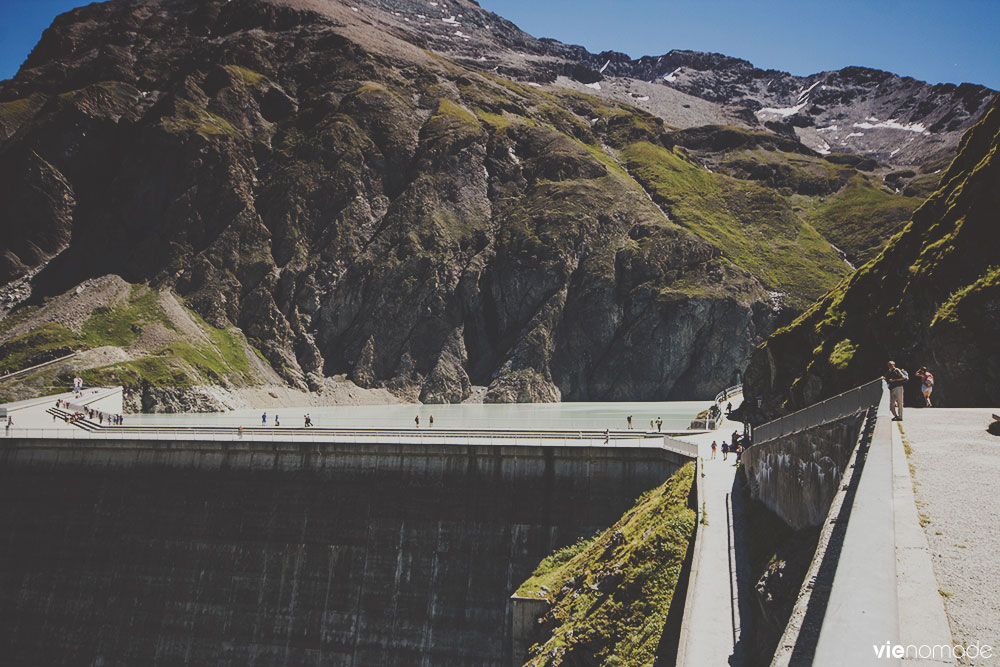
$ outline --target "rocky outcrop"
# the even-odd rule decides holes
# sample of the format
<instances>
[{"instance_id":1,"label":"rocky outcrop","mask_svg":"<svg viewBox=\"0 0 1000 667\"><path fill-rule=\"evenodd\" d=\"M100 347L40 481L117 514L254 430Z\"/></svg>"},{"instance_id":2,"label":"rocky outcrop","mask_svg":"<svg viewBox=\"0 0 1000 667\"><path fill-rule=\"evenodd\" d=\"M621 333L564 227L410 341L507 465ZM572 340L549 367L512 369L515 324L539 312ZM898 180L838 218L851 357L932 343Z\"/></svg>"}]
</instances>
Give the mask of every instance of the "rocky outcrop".
<instances>
[{"instance_id":1,"label":"rocky outcrop","mask_svg":"<svg viewBox=\"0 0 1000 667\"><path fill-rule=\"evenodd\" d=\"M224 390L211 386L177 387L168 386L164 387L154 386L145 383L138 386L126 388L124 392L124 405L126 412L163 413L198 413L223 412L235 408L233 401L227 401Z\"/></svg>"},{"instance_id":2,"label":"rocky outcrop","mask_svg":"<svg viewBox=\"0 0 1000 667\"><path fill-rule=\"evenodd\" d=\"M761 414L751 416L760 420L784 410L798 408L880 376L889 359L912 372L925 364L935 376L934 403L947 406L987 406L1000 402L1000 354L995 343L1000 335L1000 271L997 267L995 213L1000 205L1000 100L995 100L985 117L964 136L959 154L941 179L942 186L914 214L906 228L874 259L837 287L790 326L777 332L752 356L743 381L747 395L762 398ZM916 379L906 389L909 404L923 403Z\"/></svg>"}]
</instances>

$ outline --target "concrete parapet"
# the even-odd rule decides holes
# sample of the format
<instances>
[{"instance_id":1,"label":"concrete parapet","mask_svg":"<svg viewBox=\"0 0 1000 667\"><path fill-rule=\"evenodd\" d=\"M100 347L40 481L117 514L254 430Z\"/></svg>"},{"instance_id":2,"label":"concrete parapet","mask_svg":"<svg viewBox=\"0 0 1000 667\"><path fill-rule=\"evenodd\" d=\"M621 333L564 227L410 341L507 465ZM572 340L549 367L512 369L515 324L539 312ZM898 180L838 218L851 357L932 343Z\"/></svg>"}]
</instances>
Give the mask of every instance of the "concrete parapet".
<instances>
[{"instance_id":1,"label":"concrete parapet","mask_svg":"<svg viewBox=\"0 0 1000 667\"><path fill-rule=\"evenodd\" d=\"M821 525L825 520L832 500L839 487L847 463L856 445L865 414L860 412L834 421L784 435L750 447L744 452L743 459L752 497L759 500L794 529Z\"/></svg>"},{"instance_id":2,"label":"concrete parapet","mask_svg":"<svg viewBox=\"0 0 1000 667\"><path fill-rule=\"evenodd\" d=\"M694 457L690 453L657 447L545 446L400 444L281 441L238 441L125 439L92 437L87 440L12 438L5 441L0 458L5 465L63 466L113 468L196 468L204 470L276 470L295 471L354 470L363 475L390 470L427 476L474 472L509 479L535 479L553 475L570 479L585 480L597 477L615 479L627 486L640 485L647 489L661 483Z\"/></svg>"},{"instance_id":3,"label":"concrete parapet","mask_svg":"<svg viewBox=\"0 0 1000 667\"><path fill-rule=\"evenodd\" d=\"M759 425L753 429L753 442L759 444L777 437L816 426L878 405L883 395L884 381L879 379L840 394L778 419Z\"/></svg>"}]
</instances>

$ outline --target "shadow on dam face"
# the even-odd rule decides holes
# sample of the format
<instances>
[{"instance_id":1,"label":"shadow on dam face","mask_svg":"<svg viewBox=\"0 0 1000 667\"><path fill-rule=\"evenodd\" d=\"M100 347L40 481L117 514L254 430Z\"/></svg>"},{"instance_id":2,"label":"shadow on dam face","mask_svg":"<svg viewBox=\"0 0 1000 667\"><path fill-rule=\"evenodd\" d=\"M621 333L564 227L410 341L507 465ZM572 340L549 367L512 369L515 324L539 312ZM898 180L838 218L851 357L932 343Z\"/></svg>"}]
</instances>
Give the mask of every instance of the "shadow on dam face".
<instances>
[{"instance_id":1,"label":"shadow on dam face","mask_svg":"<svg viewBox=\"0 0 1000 667\"><path fill-rule=\"evenodd\" d=\"M39 441L8 441L0 457L0 646L5 665L510 665L509 596L547 553L615 522L641 492L661 483L687 461L662 449L460 446L290 445L190 443L108 443L107 447Z\"/></svg>"}]
</instances>

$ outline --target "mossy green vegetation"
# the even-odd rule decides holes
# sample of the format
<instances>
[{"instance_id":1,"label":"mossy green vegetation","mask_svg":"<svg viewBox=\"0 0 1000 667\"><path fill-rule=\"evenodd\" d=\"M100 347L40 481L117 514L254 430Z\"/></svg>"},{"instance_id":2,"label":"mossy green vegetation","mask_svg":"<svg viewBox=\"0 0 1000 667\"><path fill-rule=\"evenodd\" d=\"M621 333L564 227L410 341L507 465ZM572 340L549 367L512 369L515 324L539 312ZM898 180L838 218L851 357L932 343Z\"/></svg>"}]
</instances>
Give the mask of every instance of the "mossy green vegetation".
<instances>
[{"instance_id":1,"label":"mossy green vegetation","mask_svg":"<svg viewBox=\"0 0 1000 667\"><path fill-rule=\"evenodd\" d=\"M890 238L901 230L914 211L923 201L922 197L906 197L898 195L873 182L871 177L855 173L841 190L820 202L810 211L808 218L815 228L835 245L846 253L852 262L859 264L874 258Z\"/></svg>"},{"instance_id":2,"label":"mossy green vegetation","mask_svg":"<svg viewBox=\"0 0 1000 667\"><path fill-rule=\"evenodd\" d=\"M135 388L143 385L154 386L176 386L181 387L193 384L190 374L184 367L177 363L177 359L172 357L149 357L140 359L112 364L96 368L86 369L77 372L87 386L111 386L120 385L127 388ZM71 380L69 375L60 378L64 384L69 384Z\"/></svg>"},{"instance_id":3,"label":"mossy green vegetation","mask_svg":"<svg viewBox=\"0 0 1000 667\"><path fill-rule=\"evenodd\" d=\"M197 337L184 337L161 305L161 293L144 285L134 285L126 299L114 305L96 308L77 333L56 322L44 322L24 334L11 338L0 345L0 373L22 369L72 352L107 346L123 348L140 358L79 371L85 381L94 384L121 384L125 386L137 386L141 384L185 386L200 383L226 384L252 382L252 370L247 354L248 349L260 356L236 327L221 329L211 326L193 311L187 311L204 335ZM135 348L146 327L158 326L170 341L152 349L145 345ZM3 322L7 328L31 315L18 315L13 323Z\"/></svg>"},{"instance_id":4,"label":"mossy green vegetation","mask_svg":"<svg viewBox=\"0 0 1000 667\"><path fill-rule=\"evenodd\" d=\"M775 189L787 196L797 194L813 196L829 195L843 187L855 172L851 168L832 163L817 157L791 152L756 147L725 154L719 165L719 170L734 177L757 181Z\"/></svg>"},{"instance_id":5,"label":"mossy green vegetation","mask_svg":"<svg viewBox=\"0 0 1000 667\"><path fill-rule=\"evenodd\" d=\"M251 69L237 65L226 65L225 68L235 77L248 87L255 87L265 80L264 75Z\"/></svg>"},{"instance_id":6,"label":"mossy green vegetation","mask_svg":"<svg viewBox=\"0 0 1000 667\"><path fill-rule=\"evenodd\" d=\"M955 291L938 309L931 322L932 327L948 324L953 325L958 325L982 313L981 309L988 295L996 298L1000 292L1000 265L989 267L976 282Z\"/></svg>"},{"instance_id":7,"label":"mossy green vegetation","mask_svg":"<svg viewBox=\"0 0 1000 667\"><path fill-rule=\"evenodd\" d=\"M758 276L769 289L786 293L788 305L803 308L836 284L850 270L831 246L812 226L798 218L786 200L767 189L753 183L710 172L697 164L680 149L669 149L647 142L635 142L620 153L628 171L670 215L674 221L721 248L730 261Z\"/></svg>"},{"instance_id":8,"label":"mossy green vegetation","mask_svg":"<svg viewBox=\"0 0 1000 667\"><path fill-rule=\"evenodd\" d=\"M188 100L180 99L175 102L175 114L163 119L163 124L166 129L176 132L183 132L192 131L207 139L217 136L239 136L240 132L224 118Z\"/></svg>"},{"instance_id":9,"label":"mossy green vegetation","mask_svg":"<svg viewBox=\"0 0 1000 667\"><path fill-rule=\"evenodd\" d=\"M547 597L553 604L545 620L552 633L530 649L533 665L586 664L621 665L648 665L655 662L682 567L695 526L696 513L688 504L696 467L690 462L664 484L644 494L618 522L592 540L584 540L555 552L541 562L533 575L518 588L517 595L527 597Z\"/></svg>"},{"instance_id":10,"label":"mossy green vegetation","mask_svg":"<svg viewBox=\"0 0 1000 667\"><path fill-rule=\"evenodd\" d=\"M100 307L95 310L81 328L81 343L87 347L97 347L107 345L125 347L131 344L139 335L143 326L156 322L160 323L169 328L174 327L159 304L159 293L144 286L133 286L129 301L114 307Z\"/></svg>"},{"instance_id":11,"label":"mossy green vegetation","mask_svg":"<svg viewBox=\"0 0 1000 667\"><path fill-rule=\"evenodd\" d=\"M0 103L0 138L12 135L19 127L32 118L45 102L45 96L39 93L35 93L27 97Z\"/></svg>"},{"instance_id":12,"label":"mossy green vegetation","mask_svg":"<svg viewBox=\"0 0 1000 667\"><path fill-rule=\"evenodd\" d=\"M857 350L857 346L852 343L849 339L844 339L836 344L829 356L829 363L835 368L839 370L845 369L849 364L854 355Z\"/></svg>"},{"instance_id":13,"label":"mossy green vegetation","mask_svg":"<svg viewBox=\"0 0 1000 667\"><path fill-rule=\"evenodd\" d=\"M44 323L28 332L0 344L0 374L16 371L69 353L79 348L80 344L77 334L57 323Z\"/></svg>"},{"instance_id":14,"label":"mossy green vegetation","mask_svg":"<svg viewBox=\"0 0 1000 667\"><path fill-rule=\"evenodd\" d=\"M450 100L445 99L440 101L436 112L432 118L443 116L449 116L459 121L464 124L478 125L476 118L473 114Z\"/></svg>"}]
</instances>

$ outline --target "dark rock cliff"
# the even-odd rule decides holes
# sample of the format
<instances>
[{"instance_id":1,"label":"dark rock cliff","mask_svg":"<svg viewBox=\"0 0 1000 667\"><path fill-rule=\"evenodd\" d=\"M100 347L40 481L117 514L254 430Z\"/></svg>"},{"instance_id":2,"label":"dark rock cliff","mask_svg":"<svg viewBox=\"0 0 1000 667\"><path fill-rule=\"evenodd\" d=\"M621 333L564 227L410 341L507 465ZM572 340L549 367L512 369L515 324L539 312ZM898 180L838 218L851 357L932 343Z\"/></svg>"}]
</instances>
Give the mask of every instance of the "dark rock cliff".
<instances>
[{"instance_id":1,"label":"dark rock cliff","mask_svg":"<svg viewBox=\"0 0 1000 667\"><path fill-rule=\"evenodd\" d=\"M986 116L964 136L959 154L943 176L940 189L917 210L904 230L872 261L865 265L788 327L778 331L752 356L745 378L746 395L763 397L762 417L803 406L882 375L889 359L912 372L925 364L935 376L934 402L947 406L985 406L1000 403L1000 355L996 343L1000 338L1000 274L996 212L1000 206L1000 100L994 100ZM921 404L919 383L915 378L907 388L908 404Z\"/></svg>"}]
</instances>

